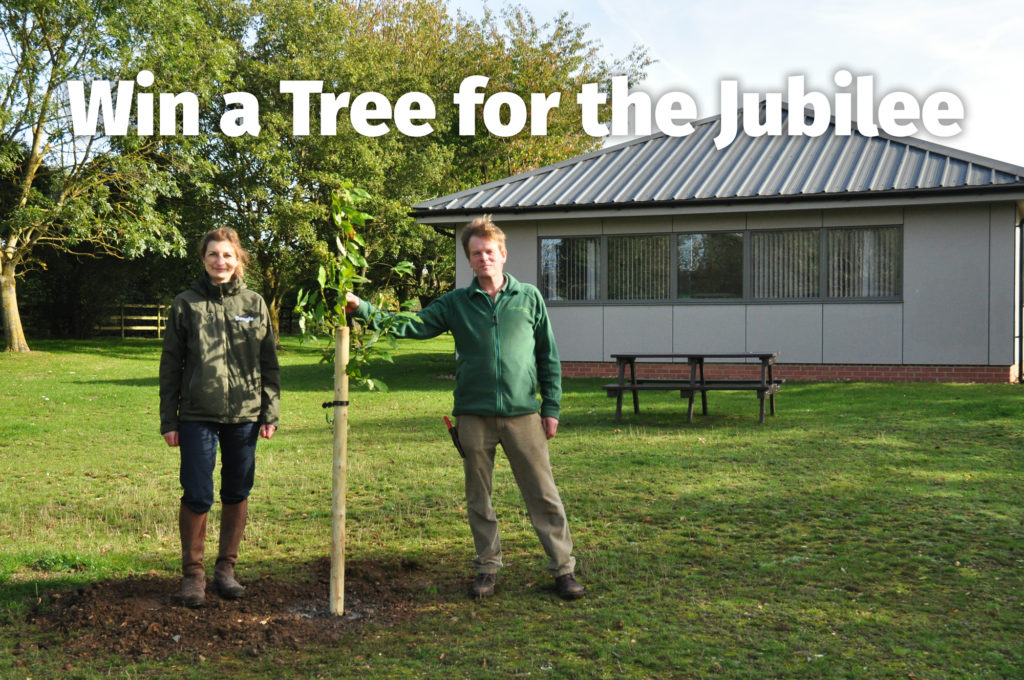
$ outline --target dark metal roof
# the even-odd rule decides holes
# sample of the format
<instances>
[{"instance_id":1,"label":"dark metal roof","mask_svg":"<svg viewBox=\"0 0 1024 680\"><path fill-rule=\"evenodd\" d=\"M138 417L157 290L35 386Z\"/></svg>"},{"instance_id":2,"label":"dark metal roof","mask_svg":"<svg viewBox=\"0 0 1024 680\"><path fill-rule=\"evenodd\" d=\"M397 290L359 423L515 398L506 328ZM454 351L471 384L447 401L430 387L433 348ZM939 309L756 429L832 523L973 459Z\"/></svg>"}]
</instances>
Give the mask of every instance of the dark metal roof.
<instances>
[{"instance_id":1,"label":"dark metal roof","mask_svg":"<svg viewBox=\"0 0 1024 680\"><path fill-rule=\"evenodd\" d=\"M780 135L751 137L741 133L727 146L719 151L713 143L721 128L720 115L693 123L694 131L686 137L672 137L660 133L603 149L536 170L417 204L411 214L416 217L557 210L616 209L775 199L850 198L972 190L1024 189L1024 168L919 140L886 136L867 137L857 132L844 136L834 135L834 122L822 137ZM787 128L788 110L783 110L783 131ZM741 117L736 128L743 130Z\"/></svg>"}]
</instances>

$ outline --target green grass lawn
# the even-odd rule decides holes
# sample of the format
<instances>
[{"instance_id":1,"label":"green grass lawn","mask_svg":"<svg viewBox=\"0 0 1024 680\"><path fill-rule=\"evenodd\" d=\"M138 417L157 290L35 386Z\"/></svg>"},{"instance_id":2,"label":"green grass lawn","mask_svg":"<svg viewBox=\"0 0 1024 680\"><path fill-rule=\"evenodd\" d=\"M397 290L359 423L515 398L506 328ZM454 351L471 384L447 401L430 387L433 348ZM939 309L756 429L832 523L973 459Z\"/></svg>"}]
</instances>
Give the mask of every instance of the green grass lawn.
<instances>
[{"instance_id":1,"label":"green grass lawn","mask_svg":"<svg viewBox=\"0 0 1024 680\"><path fill-rule=\"evenodd\" d=\"M787 383L777 397L778 414L759 426L752 393L712 393L709 414L685 424L685 403L671 393L641 394L642 412L614 423L614 402L600 390L601 380L566 380L560 435L552 443L552 462L573 531L585 599L567 604L555 597L544 569L546 562L504 460L496 469L495 498L507 560L495 599L476 604L463 595L471 573L472 544L464 514L461 465L440 418L451 410L452 341L403 342L395 363L372 369L392 390L387 393L353 392L350 410L347 559L412 560L424 569L414 617L394 625L357 625L335 645L271 655L134 661L107 657L67 662L56 648L35 649L41 635L25 618L46 590L153 572L169 578L178 572L177 455L159 437L157 375L159 341L36 342L30 355L0 354L0 677L642 678L1024 678L1024 472L1021 386L989 385ZM315 348L285 341L281 430L257 451L257 480L238 575L286 577L328 553L331 495L331 430L319 405L332 397L332 371L318 362Z\"/></svg>"}]
</instances>

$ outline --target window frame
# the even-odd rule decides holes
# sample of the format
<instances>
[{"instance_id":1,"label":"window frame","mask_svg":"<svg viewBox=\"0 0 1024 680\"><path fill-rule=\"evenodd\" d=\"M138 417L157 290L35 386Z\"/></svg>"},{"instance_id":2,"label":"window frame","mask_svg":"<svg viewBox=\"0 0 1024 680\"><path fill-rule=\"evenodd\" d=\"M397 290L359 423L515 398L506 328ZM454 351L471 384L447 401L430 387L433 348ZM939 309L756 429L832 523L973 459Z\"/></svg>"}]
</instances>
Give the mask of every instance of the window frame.
<instances>
[{"instance_id":1,"label":"window frame","mask_svg":"<svg viewBox=\"0 0 1024 680\"><path fill-rule=\"evenodd\" d=\"M823 236L826 228L816 227L798 227L757 230L746 230L747 234L785 234L818 232L817 237L817 295L808 295L799 297L791 296L756 297L754 293L754 283L753 238L745 239L745 245L743 265L744 273L744 301L767 303L790 302L794 303L819 301L824 290L822 286L824 265L823 260L826 254L824 247L826 240Z\"/></svg>"},{"instance_id":2,"label":"window frame","mask_svg":"<svg viewBox=\"0 0 1024 680\"><path fill-rule=\"evenodd\" d=\"M902 301L904 281L904 233L902 225L894 224L882 225L835 226L822 229L821 257L823 258L821 270L821 292L824 299L835 302L896 301ZM868 230L882 230L885 229L896 229L895 245L894 249L897 260L897 269L894 275L896 288L898 292L894 295L833 296L828 294L831 272L829 268L831 263L830 252L828 248L828 240L830 235L839 231Z\"/></svg>"},{"instance_id":3,"label":"window frame","mask_svg":"<svg viewBox=\"0 0 1024 680\"><path fill-rule=\"evenodd\" d=\"M905 270L904 228L902 224L888 223L865 225L836 225L824 227L800 227L764 229L688 229L684 231L586 234L548 234L537 237L537 281L542 282L542 261L543 241L550 239L600 239L599 294L596 300L552 300L545 298L545 302L551 307L578 306L616 306L719 305L812 304L868 304L902 303L904 298ZM890 229L896 229L896 275L898 293L893 295L828 297L829 265L828 239L831 232L838 231ZM752 233L815 231L818 236L818 292L817 296L760 298L753 297ZM741 234L743 241L743 292L741 297L678 297L678 250L681 236L696 234L712 234L717 233ZM668 236L669 260L669 297L656 299L608 299L608 239L627 237L662 237Z\"/></svg>"},{"instance_id":4,"label":"window frame","mask_svg":"<svg viewBox=\"0 0 1024 680\"><path fill-rule=\"evenodd\" d=\"M547 304L552 305L585 305L602 304L607 297L606 292L607 251L606 242L602 235L575 235L573 236L555 236L539 237L537 243L537 252L538 286ZM579 299L571 299L567 298L551 299L546 296L545 291L546 287L544 267L545 263L544 240L581 240L597 241L598 274L597 279L597 295L596 299L583 298Z\"/></svg>"},{"instance_id":5,"label":"window frame","mask_svg":"<svg viewBox=\"0 0 1024 680\"><path fill-rule=\"evenodd\" d=\"M676 241L674 232L655 232L640 234L602 234L602 246L601 250L603 259L602 299L611 304L661 304L665 301L674 299L676 292L675 278L671 274L674 270L676 259L674 249ZM624 238L667 238L668 256L666 270L669 274L665 287L668 292L669 298L609 298L611 270L609 259L609 239L622 239Z\"/></svg>"},{"instance_id":6,"label":"window frame","mask_svg":"<svg viewBox=\"0 0 1024 680\"><path fill-rule=\"evenodd\" d=\"M673 237L670 245L672 252L672 298L673 302L713 303L726 304L742 302L749 297L748 290L749 277L745 267L748 260L750 230L724 229L720 230L702 231L692 230L673 232ZM681 237L697 235L737 235L741 236L741 276L740 295L736 297L722 296L698 297L693 296L685 297L680 295L678 283L680 269L679 254L681 243Z\"/></svg>"}]
</instances>

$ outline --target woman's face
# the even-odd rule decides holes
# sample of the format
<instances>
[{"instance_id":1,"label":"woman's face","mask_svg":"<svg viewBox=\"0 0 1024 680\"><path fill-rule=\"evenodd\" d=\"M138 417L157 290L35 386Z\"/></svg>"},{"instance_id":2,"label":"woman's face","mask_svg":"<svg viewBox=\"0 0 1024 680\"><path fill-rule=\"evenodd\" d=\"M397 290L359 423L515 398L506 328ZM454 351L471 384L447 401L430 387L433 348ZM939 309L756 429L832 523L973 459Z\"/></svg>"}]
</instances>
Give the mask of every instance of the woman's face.
<instances>
[{"instance_id":1,"label":"woman's face","mask_svg":"<svg viewBox=\"0 0 1024 680\"><path fill-rule=\"evenodd\" d=\"M234 276L239 265L238 257L234 247L229 241L212 240L207 244L204 260L205 268L211 282L217 284L222 284L231 281Z\"/></svg>"}]
</instances>

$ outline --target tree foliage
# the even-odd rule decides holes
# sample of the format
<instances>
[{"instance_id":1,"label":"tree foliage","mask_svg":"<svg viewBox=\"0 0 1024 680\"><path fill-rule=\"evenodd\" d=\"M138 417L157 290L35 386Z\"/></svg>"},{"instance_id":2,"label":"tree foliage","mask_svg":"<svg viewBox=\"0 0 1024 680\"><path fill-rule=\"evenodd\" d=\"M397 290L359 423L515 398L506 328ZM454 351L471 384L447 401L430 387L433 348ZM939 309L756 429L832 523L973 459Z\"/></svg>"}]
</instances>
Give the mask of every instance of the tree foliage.
<instances>
[{"instance_id":1,"label":"tree foliage","mask_svg":"<svg viewBox=\"0 0 1024 680\"><path fill-rule=\"evenodd\" d=\"M544 24L517 6L476 19L450 14L443 0L150 0L10 0L0 6L4 37L0 85L0 267L8 347L23 349L14 282L24 272L41 265L38 248L129 256L184 254L186 245L214 226L234 226L255 258L250 274L270 306L273 318L333 255L332 194L351 181L371 194L366 209L377 217L365 229L365 275L399 302L414 300L424 304L454 285L454 236L416 223L407 213L414 203L597 149L602 142L582 132L575 96L585 82L603 82L623 72L637 80L649 61L642 49L614 62L563 12ZM148 92L197 93L202 118L199 135L129 135L74 137L70 128L67 80L132 80L143 67L153 71L155 82ZM309 135L294 134L294 97L281 92L281 81L320 80L325 94L379 92L392 104L409 91L427 94L437 107L431 135L405 136L389 120L390 132L375 137L358 133L345 108L322 135L320 97L311 97ZM561 105L548 116L548 135L497 137L478 124L475 136L460 135L453 95L465 77L477 74L488 76L487 95L509 90L528 100L531 92L561 93ZM228 92L248 92L259 102L259 135L230 136L219 132ZM394 263L412 261L408 276L389 277Z\"/></svg>"},{"instance_id":2,"label":"tree foliage","mask_svg":"<svg viewBox=\"0 0 1024 680\"><path fill-rule=\"evenodd\" d=\"M564 10L549 22L541 23L523 7L505 6L499 16L487 11L479 21L461 18L456 28L458 80L470 74L486 75L490 78L485 92L488 96L501 91L515 92L529 102L529 93L560 93L560 105L549 114L547 136L533 136L527 130L508 138L479 133L471 137L456 137L455 170L451 175L453 191L524 172L600 148L603 140L587 135L582 128L575 96L587 82L607 87L612 76L625 75L632 81L640 80L651 61L645 49L638 46L622 59L608 60L601 53L601 44L587 37L587 25L574 23ZM477 130L483 130L482 111L478 110Z\"/></svg>"},{"instance_id":3,"label":"tree foliage","mask_svg":"<svg viewBox=\"0 0 1024 680\"><path fill-rule=\"evenodd\" d=\"M0 4L0 23L3 33L0 55L0 283L6 345L9 350L28 351L17 304L16 279L38 261L38 249L48 246L71 252L85 244L85 251L136 256L149 252L165 254L181 246L174 212L160 200L179 193L171 167L185 168L194 163L180 139L169 145L159 137L75 136L71 123L67 80L133 79L140 68L150 67L164 84L187 84L190 91L209 91L232 53L203 17L211 2L72 0L15 0Z\"/></svg>"},{"instance_id":4,"label":"tree foliage","mask_svg":"<svg viewBox=\"0 0 1024 680\"><path fill-rule=\"evenodd\" d=\"M215 184L217 218L244 233L257 261L261 287L275 317L286 300L330 258L331 224L326 209L332 193L350 179L373 196L366 208L377 217L366 229L366 275L378 284L387 279L398 302L413 300L425 304L454 284L453 236L416 223L407 213L419 201L598 148L601 142L582 133L574 98L583 82L603 81L622 71L637 77L648 62L642 51L611 64L599 57L599 47L585 38L586 27L573 24L564 12L549 24L539 25L524 9L507 9L502 20L489 13L480 21L450 16L442 0L337 1L312 4L298 0L253 0L249 37L232 80L237 89L252 93L260 103L260 135L212 138L208 154L218 168ZM408 92L425 92L437 106L432 133L423 137L406 136L394 129L380 136L365 136L354 130L346 108L331 122L328 134L321 134L322 109L317 94L309 101L310 135L294 135L295 98L280 91L280 82L289 80L321 81L324 94L379 92L392 103ZM532 91L563 92L562 105L552 115L547 136L531 136L528 130L510 139L489 135L481 128L476 136L460 136L452 95L466 75L489 74L488 93L507 89L527 99ZM401 259L413 262L412 275L395 280L387 274Z\"/></svg>"},{"instance_id":5,"label":"tree foliage","mask_svg":"<svg viewBox=\"0 0 1024 680\"><path fill-rule=\"evenodd\" d=\"M366 269L367 263L364 254L366 242L360 233L373 218L357 207L369 197L365 191L346 183L332 193L331 208L332 223L337 231L335 237L336 251L318 270L316 289L299 290L296 307L300 315L300 325L304 339L316 342L320 336L326 336L327 342L322 347L322 363L333 363L335 351L334 337L338 329L347 325L348 319L345 311L346 295L354 291L357 285L370 282L360 272ZM345 372L356 384L372 389L388 390L386 384L370 376L366 368L372 359L392 361L392 354L398 345L390 330L397 323L419 319L412 311L404 310L392 315L382 314L374 328L369 324L361 324L350 336L350 353ZM391 273L401 276L410 274L411 263L404 261L395 264Z\"/></svg>"}]
</instances>

